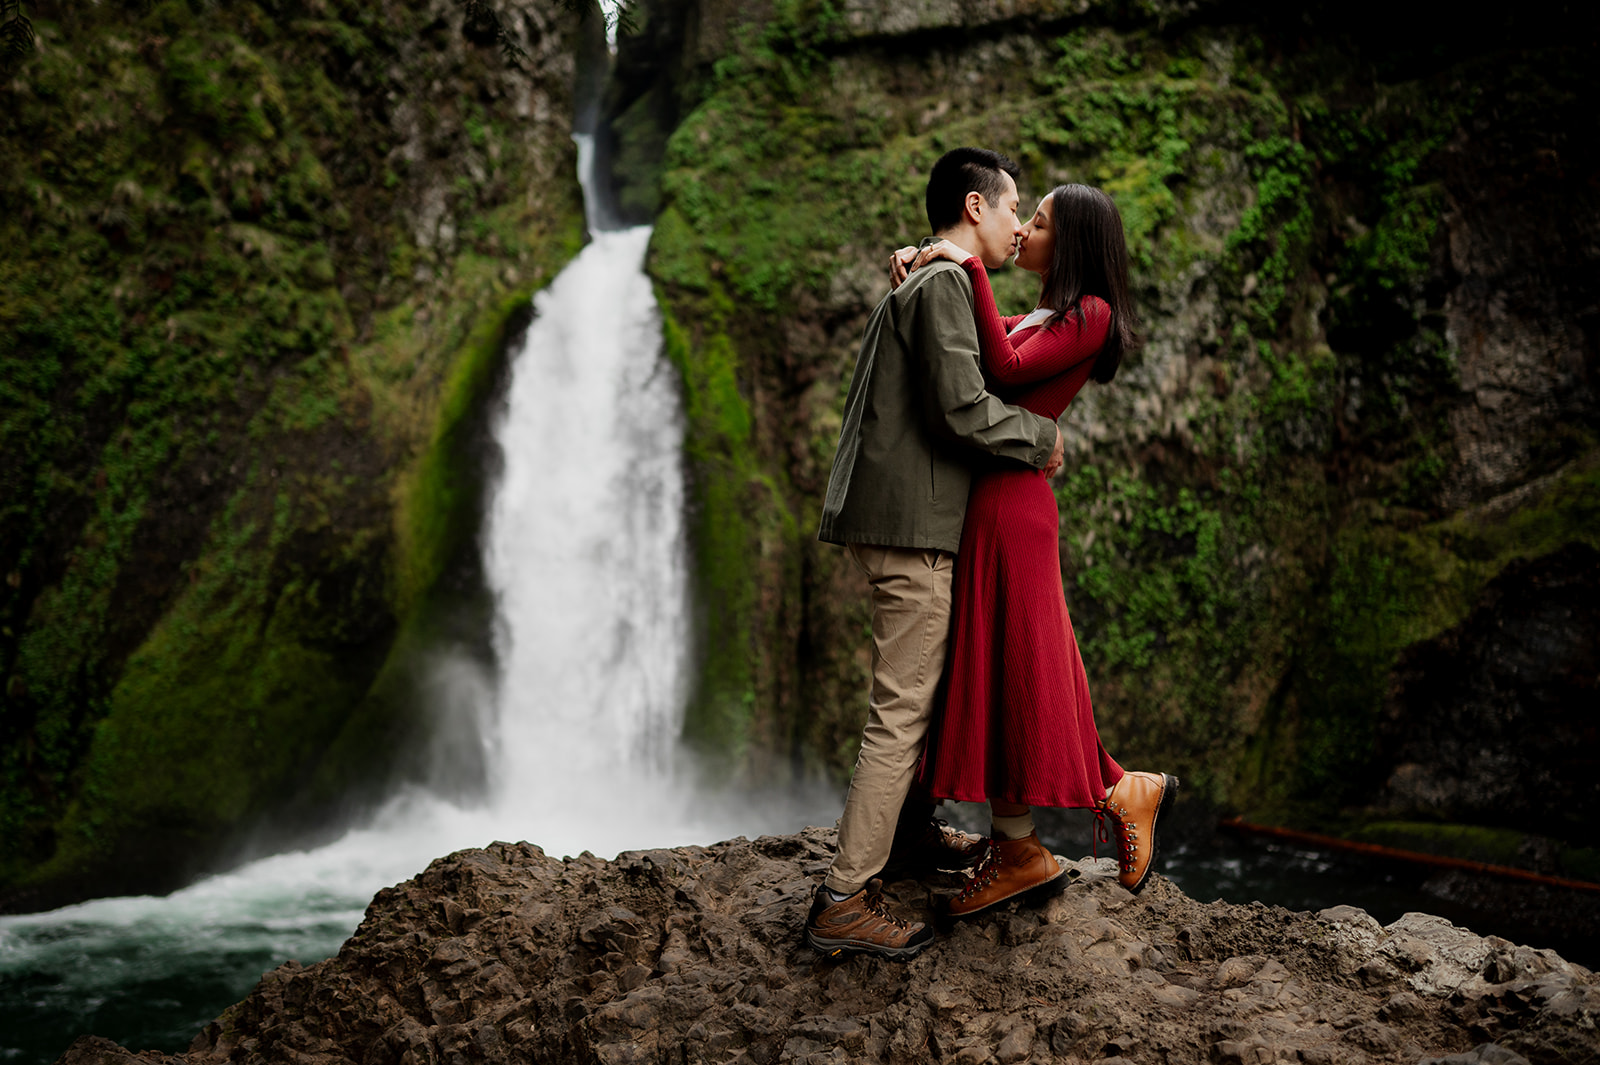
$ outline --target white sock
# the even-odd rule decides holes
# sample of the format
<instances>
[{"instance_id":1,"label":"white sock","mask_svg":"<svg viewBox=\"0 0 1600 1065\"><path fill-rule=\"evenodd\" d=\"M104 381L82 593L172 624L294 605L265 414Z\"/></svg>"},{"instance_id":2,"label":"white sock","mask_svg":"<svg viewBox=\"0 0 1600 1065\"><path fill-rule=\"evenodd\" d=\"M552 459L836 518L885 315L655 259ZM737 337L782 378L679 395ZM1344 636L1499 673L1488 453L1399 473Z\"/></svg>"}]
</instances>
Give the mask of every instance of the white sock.
<instances>
[{"instance_id":1,"label":"white sock","mask_svg":"<svg viewBox=\"0 0 1600 1065\"><path fill-rule=\"evenodd\" d=\"M1009 840L1018 840L1026 837L1035 831L1035 827L1030 810L1025 810L1021 815L1006 817L992 815L992 832L996 838L1003 838Z\"/></svg>"}]
</instances>

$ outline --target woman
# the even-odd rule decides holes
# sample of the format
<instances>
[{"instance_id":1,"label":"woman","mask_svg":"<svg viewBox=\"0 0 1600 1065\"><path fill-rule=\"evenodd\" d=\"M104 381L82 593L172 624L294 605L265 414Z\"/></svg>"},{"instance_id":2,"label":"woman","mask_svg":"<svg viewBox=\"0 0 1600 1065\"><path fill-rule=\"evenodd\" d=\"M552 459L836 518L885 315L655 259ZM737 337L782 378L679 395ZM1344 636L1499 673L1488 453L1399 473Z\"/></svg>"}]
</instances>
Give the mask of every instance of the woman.
<instances>
[{"instance_id":1,"label":"woman","mask_svg":"<svg viewBox=\"0 0 1600 1065\"><path fill-rule=\"evenodd\" d=\"M965 916L1057 879L1063 871L1037 839L1030 806L1087 807L1111 818L1120 851L1120 882L1131 891L1143 889L1156 854L1156 823L1169 807L1179 781L1167 774L1126 772L1104 751L1095 726L1086 677L1066 607L1059 561L1059 518L1051 485L1038 470L997 467L974 476L955 570L946 704L929 737L918 777L934 798L990 803L994 825L987 852L961 893L949 904L952 915ZM1042 276L1038 308L1026 316L1001 317L981 260L946 240L918 253L912 269L941 256L962 265L972 280L983 367L999 395L1036 413L1057 419L1087 380L1110 383L1124 354L1138 345L1137 322L1128 294L1126 250L1120 215L1110 197L1098 189L1072 183L1052 190L1019 235L1016 264Z\"/></svg>"}]
</instances>

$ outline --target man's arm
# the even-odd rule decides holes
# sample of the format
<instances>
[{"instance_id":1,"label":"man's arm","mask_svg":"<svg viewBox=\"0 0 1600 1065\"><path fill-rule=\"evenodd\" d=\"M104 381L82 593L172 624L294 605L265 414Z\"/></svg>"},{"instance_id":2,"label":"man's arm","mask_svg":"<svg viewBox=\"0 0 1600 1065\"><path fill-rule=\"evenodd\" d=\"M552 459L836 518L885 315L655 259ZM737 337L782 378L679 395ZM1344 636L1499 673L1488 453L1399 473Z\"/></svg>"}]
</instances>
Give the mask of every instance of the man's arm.
<instances>
[{"instance_id":1,"label":"man's arm","mask_svg":"<svg viewBox=\"0 0 1600 1065\"><path fill-rule=\"evenodd\" d=\"M981 370L970 283L958 269L938 269L919 287L907 309L908 341L924 362L927 412L931 428L967 445L1054 474L1063 460L1063 438L1054 420L1003 402L986 388Z\"/></svg>"}]
</instances>

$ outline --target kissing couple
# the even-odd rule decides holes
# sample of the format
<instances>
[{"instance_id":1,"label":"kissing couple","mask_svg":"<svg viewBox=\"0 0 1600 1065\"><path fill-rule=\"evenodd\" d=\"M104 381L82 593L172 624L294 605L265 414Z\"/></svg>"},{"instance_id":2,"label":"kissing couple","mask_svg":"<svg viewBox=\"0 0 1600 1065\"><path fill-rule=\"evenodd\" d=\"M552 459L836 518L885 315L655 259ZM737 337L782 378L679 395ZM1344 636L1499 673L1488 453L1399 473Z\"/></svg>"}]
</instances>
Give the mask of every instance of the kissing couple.
<instances>
[{"instance_id":1,"label":"kissing couple","mask_svg":"<svg viewBox=\"0 0 1600 1065\"><path fill-rule=\"evenodd\" d=\"M1027 892L1055 890L1064 870L1037 838L1031 806L1088 808L1108 817L1117 842L1121 884L1137 893L1150 875L1160 824L1179 782L1168 774L1123 771L1101 744L1062 585L1057 504L1048 480L1064 463L1063 437L1057 421L1088 379L1106 385L1140 340L1128 290L1126 246L1120 215L1104 191L1072 183L1050 191L1025 225L1018 219L1017 165L993 150L957 147L935 162L925 191L930 238L891 257L891 290L869 317L845 405L843 425L825 499L818 538L841 545L869 582L872 605L872 676L866 725L839 827L837 853L806 918L805 940L823 953L856 951L911 958L933 941L933 928L894 916L885 905L878 876L887 865L972 869L961 891L947 902L951 916L965 917ZM985 270L1001 267L1015 249L1017 266L1041 276L1038 306L1025 316L1000 316ZM988 839L957 831L932 817L943 799L990 803L993 825Z\"/></svg>"}]
</instances>

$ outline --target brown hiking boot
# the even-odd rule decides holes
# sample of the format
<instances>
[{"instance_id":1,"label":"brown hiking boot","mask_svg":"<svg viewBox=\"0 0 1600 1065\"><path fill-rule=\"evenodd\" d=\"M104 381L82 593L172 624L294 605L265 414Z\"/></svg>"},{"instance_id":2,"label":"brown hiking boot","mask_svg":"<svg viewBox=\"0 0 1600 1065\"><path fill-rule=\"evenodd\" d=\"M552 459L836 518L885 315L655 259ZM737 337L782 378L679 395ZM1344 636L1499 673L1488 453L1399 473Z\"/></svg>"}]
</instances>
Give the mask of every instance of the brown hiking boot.
<instances>
[{"instance_id":1,"label":"brown hiking boot","mask_svg":"<svg viewBox=\"0 0 1600 1065\"><path fill-rule=\"evenodd\" d=\"M1139 893L1152 871L1158 848L1157 826L1160 818L1169 808L1179 784L1178 779L1170 775L1145 772L1126 772L1095 812L1110 815L1115 827L1119 851L1119 882L1132 893Z\"/></svg>"},{"instance_id":2,"label":"brown hiking boot","mask_svg":"<svg viewBox=\"0 0 1600 1065\"><path fill-rule=\"evenodd\" d=\"M886 869L919 872L930 870L959 870L971 867L984 855L987 843L986 838L953 828L941 819L929 818L919 829L902 829L897 832Z\"/></svg>"},{"instance_id":3,"label":"brown hiking boot","mask_svg":"<svg viewBox=\"0 0 1600 1065\"><path fill-rule=\"evenodd\" d=\"M986 854L961 892L950 901L948 912L953 916L967 916L1056 880L1065 872L1051 853L1039 843L1036 831L1018 840L989 839Z\"/></svg>"},{"instance_id":4,"label":"brown hiking boot","mask_svg":"<svg viewBox=\"0 0 1600 1065\"><path fill-rule=\"evenodd\" d=\"M923 950L934 938L933 929L920 922L908 922L889 914L881 893L882 881L873 878L863 890L839 902L833 902L825 888L819 887L806 922L805 939L812 948L832 956L847 952L871 953L895 959L909 959Z\"/></svg>"}]
</instances>

